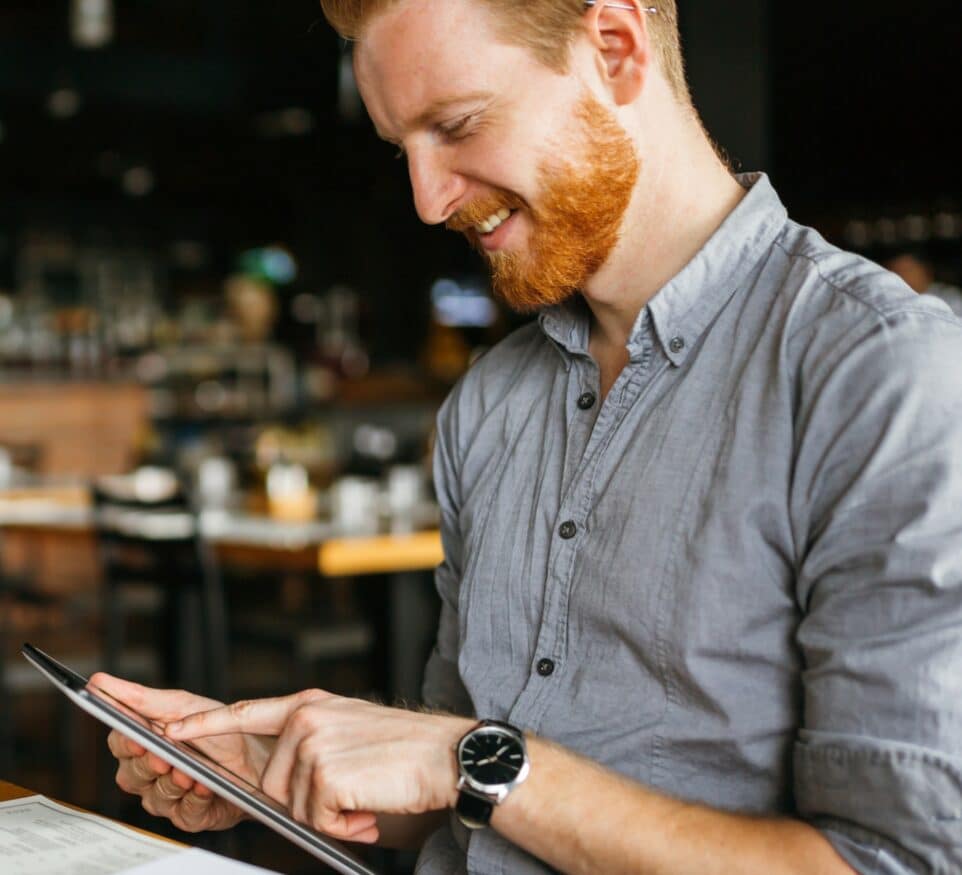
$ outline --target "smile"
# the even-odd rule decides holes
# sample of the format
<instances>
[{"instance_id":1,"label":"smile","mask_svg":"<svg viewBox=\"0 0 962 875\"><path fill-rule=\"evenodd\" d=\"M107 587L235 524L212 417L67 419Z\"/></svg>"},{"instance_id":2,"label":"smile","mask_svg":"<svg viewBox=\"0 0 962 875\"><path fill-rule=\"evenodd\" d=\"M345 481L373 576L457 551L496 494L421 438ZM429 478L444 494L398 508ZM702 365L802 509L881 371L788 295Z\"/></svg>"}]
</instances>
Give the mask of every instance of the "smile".
<instances>
[{"instance_id":1,"label":"smile","mask_svg":"<svg viewBox=\"0 0 962 875\"><path fill-rule=\"evenodd\" d=\"M475 230L480 234L488 234L492 232L504 221L511 215L512 211L507 208L502 208L475 226Z\"/></svg>"}]
</instances>

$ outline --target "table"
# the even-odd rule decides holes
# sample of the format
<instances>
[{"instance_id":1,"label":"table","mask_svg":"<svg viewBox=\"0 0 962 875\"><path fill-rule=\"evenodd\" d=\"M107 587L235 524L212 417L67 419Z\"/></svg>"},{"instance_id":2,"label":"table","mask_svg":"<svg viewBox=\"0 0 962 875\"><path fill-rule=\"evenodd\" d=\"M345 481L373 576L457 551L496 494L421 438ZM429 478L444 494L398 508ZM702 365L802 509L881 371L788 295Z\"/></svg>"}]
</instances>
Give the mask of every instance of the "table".
<instances>
[{"instance_id":1,"label":"table","mask_svg":"<svg viewBox=\"0 0 962 875\"><path fill-rule=\"evenodd\" d=\"M393 695L415 701L421 697L418 682L422 669L422 643L434 630L426 628L426 618L433 616L416 574L435 568L444 559L435 506L426 504L410 522L417 531L371 534L346 531L327 521L285 522L267 516L232 510L202 511L198 518L202 537L214 546L222 561L241 563L264 570L291 570L317 572L323 577L349 577L384 573L389 583L390 684ZM46 535L88 542L94 538L93 516L84 484L0 490L0 529L11 534Z\"/></svg>"}]
</instances>

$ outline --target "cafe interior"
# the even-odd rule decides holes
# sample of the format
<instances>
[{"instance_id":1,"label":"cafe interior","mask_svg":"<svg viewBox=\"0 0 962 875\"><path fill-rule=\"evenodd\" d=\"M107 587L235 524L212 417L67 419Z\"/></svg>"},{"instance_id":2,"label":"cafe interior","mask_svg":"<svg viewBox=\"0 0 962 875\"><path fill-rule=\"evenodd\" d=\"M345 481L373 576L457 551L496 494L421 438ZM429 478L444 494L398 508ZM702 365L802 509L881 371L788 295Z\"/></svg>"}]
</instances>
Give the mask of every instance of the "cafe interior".
<instances>
[{"instance_id":1,"label":"cafe interior","mask_svg":"<svg viewBox=\"0 0 962 875\"><path fill-rule=\"evenodd\" d=\"M326 24L316 0L4 0L0 19L0 780L279 872L322 872L317 860L258 823L246 823L228 835L185 836L115 787L105 728L61 696L19 653L23 641L32 643L86 676L100 668L151 685L187 688L224 701L286 693L309 687L416 706L440 608L431 573L443 556L431 478L432 428L440 402L477 357L525 321L492 297L483 263L456 234L417 221L405 167L376 136L356 90L349 47ZM962 23L956 2L926 0L909 8L893 0L802 6L763 0L681 0L681 27L694 99L709 132L736 171L766 170L795 220L815 226L829 241L883 262L909 253L942 284L962 285L962 170L954 128L962 98L955 59ZM412 856L373 849L366 856L384 872L411 872Z\"/></svg>"}]
</instances>

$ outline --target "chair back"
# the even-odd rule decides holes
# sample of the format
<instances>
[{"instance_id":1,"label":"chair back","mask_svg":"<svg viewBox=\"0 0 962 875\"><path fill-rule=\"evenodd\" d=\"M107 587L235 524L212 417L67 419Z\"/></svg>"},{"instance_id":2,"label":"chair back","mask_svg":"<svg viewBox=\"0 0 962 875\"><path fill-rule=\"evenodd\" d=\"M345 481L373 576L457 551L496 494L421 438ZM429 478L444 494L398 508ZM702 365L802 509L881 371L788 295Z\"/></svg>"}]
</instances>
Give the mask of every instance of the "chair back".
<instances>
[{"instance_id":1,"label":"chair back","mask_svg":"<svg viewBox=\"0 0 962 875\"><path fill-rule=\"evenodd\" d=\"M92 487L92 501L102 577L104 615L106 670L116 672L120 670L129 621L139 612L141 621L157 626L163 682L221 699L226 695L227 645L224 599L219 569L213 552L201 536L199 519L177 479L171 477L165 490L137 488L136 476L125 478L101 478Z\"/></svg>"}]
</instances>

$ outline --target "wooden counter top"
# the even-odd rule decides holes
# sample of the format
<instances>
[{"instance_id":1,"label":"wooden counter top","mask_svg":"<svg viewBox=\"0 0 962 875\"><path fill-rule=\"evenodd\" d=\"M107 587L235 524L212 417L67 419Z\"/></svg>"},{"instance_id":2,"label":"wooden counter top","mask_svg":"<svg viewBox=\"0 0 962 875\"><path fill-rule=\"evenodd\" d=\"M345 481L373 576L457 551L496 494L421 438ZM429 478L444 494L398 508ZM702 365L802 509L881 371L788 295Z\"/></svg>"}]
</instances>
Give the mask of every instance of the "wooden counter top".
<instances>
[{"instance_id":1,"label":"wooden counter top","mask_svg":"<svg viewBox=\"0 0 962 875\"><path fill-rule=\"evenodd\" d=\"M286 554L310 557L309 564L326 576L345 576L431 570L443 561L440 533L435 524L415 532L362 535L341 531L331 523L317 520L297 523L280 521L268 516L241 512L210 514L202 513L200 519L201 534L227 556L245 558L266 567ZM93 521L86 488L78 485L0 489L0 528L12 532L79 535L93 537Z\"/></svg>"}]
</instances>

